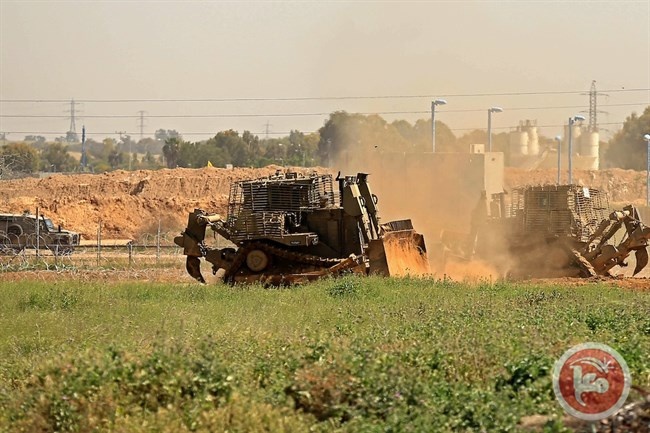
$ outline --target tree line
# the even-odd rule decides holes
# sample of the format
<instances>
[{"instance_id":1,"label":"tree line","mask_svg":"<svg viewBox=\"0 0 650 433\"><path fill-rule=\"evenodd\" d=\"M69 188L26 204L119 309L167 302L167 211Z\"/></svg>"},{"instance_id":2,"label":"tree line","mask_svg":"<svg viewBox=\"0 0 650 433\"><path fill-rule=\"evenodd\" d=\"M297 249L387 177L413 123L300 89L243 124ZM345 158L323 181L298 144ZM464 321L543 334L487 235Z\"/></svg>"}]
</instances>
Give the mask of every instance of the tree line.
<instances>
[{"instance_id":1,"label":"tree line","mask_svg":"<svg viewBox=\"0 0 650 433\"><path fill-rule=\"evenodd\" d=\"M101 141L90 139L83 143L67 143L64 137L49 143L41 136L26 136L24 141L7 143L0 147L0 174L7 178L9 173L34 173L38 171L63 172L85 171L102 172L118 169L150 169L184 167L225 166L229 164L236 167L260 167L272 164L298 166L317 166L328 165L343 152L380 152L384 153L397 152L418 153L431 152L431 119L420 119L413 123L403 120L389 122L378 115L365 115L338 111L331 114L322 127L317 132L309 133L293 130L285 137L263 139L247 131L228 130L219 132L209 139L195 142L184 140L181 134L174 130L158 129L153 138L145 138L137 141L125 134L120 135L120 139L107 138ZM602 145L602 166L629 169L645 169L645 143L642 136L650 131L650 106L639 116L634 112L627 118L621 130L616 133L609 142ZM436 147L438 152L469 152L469 143L487 143L487 131L474 130L457 137L445 123L436 120ZM493 150L508 153L509 133L503 132L492 135ZM539 136L540 146L552 146L553 139Z\"/></svg>"}]
</instances>

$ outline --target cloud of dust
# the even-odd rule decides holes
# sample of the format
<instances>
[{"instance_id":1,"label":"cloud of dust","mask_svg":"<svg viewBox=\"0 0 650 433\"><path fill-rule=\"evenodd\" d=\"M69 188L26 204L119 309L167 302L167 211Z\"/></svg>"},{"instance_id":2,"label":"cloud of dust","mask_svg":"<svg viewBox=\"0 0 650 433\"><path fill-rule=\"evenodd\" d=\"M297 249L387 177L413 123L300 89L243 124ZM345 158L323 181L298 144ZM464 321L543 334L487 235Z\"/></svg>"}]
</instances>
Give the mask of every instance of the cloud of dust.
<instances>
[{"instance_id":1,"label":"cloud of dust","mask_svg":"<svg viewBox=\"0 0 650 433\"><path fill-rule=\"evenodd\" d=\"M492 265L484 261L477 259L470 261L463 261L447 260L443 277L449 279L456 281L476 282L479 281L494 281L503 277L498 270Z\"/></svg>"},{"instance_id":2,"label":"cloud of dust","mask_svg":"<svg viewBox=\"0 0 650 433\"><path fill-rule=\"evenodd\" d=\"M411 219L415 230L424 235L432 272L437 277L446 276L455 280L497 279L503 276L510 260L503 244L504 249L491 253L499 257L498 269L484 261L473 260L469 261L454 260L442 243L442 233L447 238L455 238L459 245L465 244L466 250L471 229L472 215L479 203L483 191L492 189L488 194L502 191L503 164L490 159L492 154L446 153L425 153L381 152L374 149L365 148L354 151L348 150L342 152L332 161L335 168L345 174L368 173L371 189L378 197L379 214L382 222L405 219ZM485 174L492 169L495 173Z\"/></svg>"}]
</instances>

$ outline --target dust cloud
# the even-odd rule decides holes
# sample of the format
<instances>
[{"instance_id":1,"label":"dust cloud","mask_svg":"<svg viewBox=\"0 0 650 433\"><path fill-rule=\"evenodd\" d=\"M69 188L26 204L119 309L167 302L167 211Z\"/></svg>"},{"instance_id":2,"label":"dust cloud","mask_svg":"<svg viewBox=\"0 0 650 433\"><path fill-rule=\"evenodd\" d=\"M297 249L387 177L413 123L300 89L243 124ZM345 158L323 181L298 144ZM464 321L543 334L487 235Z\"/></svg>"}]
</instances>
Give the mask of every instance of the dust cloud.
<instances>
[{"instance_id":1,"label":"dust cloud","mask_svg":"<svg viewBox=\"0 0 650 433\"><path fill-rule=\"evenodd\" d=\"M369 173L370 187L379 198L378 209L383 222L411 218L415 230L424 235L431 269L435 277L449 277L457 280L489 278L543 276L568 276L570 266L566 261L566 252L540 247L547 244L543 239L529 244L520 252L511 250L514 243L507 239L512 233L511 227L490 224L489 231L477 224L477 230L472 233L472 220L481 221L479 213L488 211L492 195L528 185L556 184L558 174L556 169L534 170L505 167L502 153L424 153L413 148L403 152L386 151L387 146L379 147L367 144L375 142L376 138L373 134L360 134L356 128L340 134L349 143L355 143L331 157L330 166L346 174ZM595 170L575 170L572 175L576 184L595 188L608 194L610 208L620 208L628 204L643 206L645 201L646 172L619 169ZM479 205L483 191L487 197L481 212ZM566 179L567 173L561 172L562 179ZM440 150L444 143L437 143ZM506 207L509 196L505 195Z\"/></svg>"},{"instance_id":2,"label":"dust cloud","mask_svg":"<svg viewBox=\"0 0 650 433\"><path fill-rule=\"evenodd\" d=\"M502 272L486 263L474 260L467 261L473 247L469 240L472 226L472 216L479 203L483 191L487 190L491 193L501 192L503 181L503 160L501 154L440 153L396 153L362 150L358 152L341 152L332 164L346 174L368 173L372 191L378 196L379 213L383 222L405 219L411 219L415 230L424 235L432 273L438 278L450 278L458 280L498 279ZM451 251L443 245L443 235L447 240L453 239L456 244L465 246L462 251Z\"/></svg>"}]
</instances>

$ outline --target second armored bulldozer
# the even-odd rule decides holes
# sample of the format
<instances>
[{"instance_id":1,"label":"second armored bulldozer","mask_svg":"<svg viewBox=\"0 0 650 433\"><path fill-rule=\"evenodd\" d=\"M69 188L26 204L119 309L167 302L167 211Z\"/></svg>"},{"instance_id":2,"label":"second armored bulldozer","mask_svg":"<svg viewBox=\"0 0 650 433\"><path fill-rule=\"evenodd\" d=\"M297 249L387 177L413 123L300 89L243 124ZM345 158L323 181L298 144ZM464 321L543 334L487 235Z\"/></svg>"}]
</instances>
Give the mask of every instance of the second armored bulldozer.
<instances>
[{"instance_id":1,"label":"second armored bulldozer","mask_svg":"<svg viewBox=\"0 0 650 433\"><path fill-rule=\"evenodd\" d=\"M636 264L632 274L637 275L648 263L647 245L650 238L650 229L643 224L636 208L630 204L617 211L610 209L606 194L596 189L575 185L545 185L514 188L510 194L494 194L489 202L484 194L472 216L472 230L463 242L447 242L448 251L466 259L479 258L490 263L505 274L515 278L575 276L587 277L598 276L608 276L615 266L626 267L629 255L634 252Z\"/></svg>"},{"instance_id":2,"label":"second armored bulldozer","mask_svg":"<svg viewBox=\"0 0 650 433\"><path fill-rule=\"evenodd\" d=\"M187 272L200 282L205 282L200 270L200 257L212 264L213 274L223 268L223 278L226 283L251 282L257 281L272 285L299 283L345 272L387 275L424 274L430 272L423 236L415 232L410 219L381 224L377 209L378 198L371 192L366 173L334 178L331 174L303 176L296 173L277 173L271 177L236 182L231 185L228 207L228 214L224 217L197 208L189 215L187 228L173 241L185 250ZM207 226L232 243L232 247L210 248L205 241Z\"/></svg>"}]
</instances>

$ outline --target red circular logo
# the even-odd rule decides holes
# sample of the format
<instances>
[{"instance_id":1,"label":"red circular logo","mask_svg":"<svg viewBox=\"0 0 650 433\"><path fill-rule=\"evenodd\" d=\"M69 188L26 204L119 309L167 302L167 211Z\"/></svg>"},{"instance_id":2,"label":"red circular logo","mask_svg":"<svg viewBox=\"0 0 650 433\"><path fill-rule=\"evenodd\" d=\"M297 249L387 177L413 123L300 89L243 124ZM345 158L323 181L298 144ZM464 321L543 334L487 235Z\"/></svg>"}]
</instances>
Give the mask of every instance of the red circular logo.
<instances>
[{"instance_id":1,"label":"red circular logo","mask_svg":"<svg viewBox=\"0 0 650 433\"><path fill-rule=\"evenodd\" d=\"M591 421L605 418L616 412L624 404L630 389L631 381L628 366L620 354L610 347L599 343L586 343L572 347L556 362L553 374L553 386L556 397L563 408L570 414L578 418Z\"/></svg>"}]
</instances>

